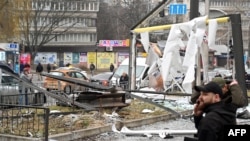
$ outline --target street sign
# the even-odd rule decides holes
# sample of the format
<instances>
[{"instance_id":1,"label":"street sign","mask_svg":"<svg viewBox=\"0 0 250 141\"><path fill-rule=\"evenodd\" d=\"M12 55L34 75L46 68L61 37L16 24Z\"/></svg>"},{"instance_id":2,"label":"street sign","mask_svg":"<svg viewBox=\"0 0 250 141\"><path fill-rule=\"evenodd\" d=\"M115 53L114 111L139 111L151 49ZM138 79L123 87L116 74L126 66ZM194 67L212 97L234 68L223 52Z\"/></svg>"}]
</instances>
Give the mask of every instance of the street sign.
<instances>
[{"instance_id":1,"label":"street sign","mask_svg":"<svg viewBox=\"0 0 250 141\"><path fill-rule=\"evenodd\" d=\"M187 5L186 4L182 4L177 3L173 4L170 4L169 10L169 14L172 15L182 15L187 13Z\"/></svg>"},{"instance_id":2,"label":"street sign","mask_svg":"<svg viewBox=\"0 0 250 141\"><path fill-rule=\"evenodd\" d=\"M17 45L13 43L11 43L10 46L10 48L14 48L12 49L17 48Z\"/></svg>"},{"instance_id":3,"label":"street sign","mask_svg":"<svg viewBox=\"0 0 250 141\"><path fill-rule=\"evenodd\" d=\"M19 49L19 44L14 43L10 43L8 47L10 48L7 50L14 51L18 51Z\"/></svg>"}]
</instances>

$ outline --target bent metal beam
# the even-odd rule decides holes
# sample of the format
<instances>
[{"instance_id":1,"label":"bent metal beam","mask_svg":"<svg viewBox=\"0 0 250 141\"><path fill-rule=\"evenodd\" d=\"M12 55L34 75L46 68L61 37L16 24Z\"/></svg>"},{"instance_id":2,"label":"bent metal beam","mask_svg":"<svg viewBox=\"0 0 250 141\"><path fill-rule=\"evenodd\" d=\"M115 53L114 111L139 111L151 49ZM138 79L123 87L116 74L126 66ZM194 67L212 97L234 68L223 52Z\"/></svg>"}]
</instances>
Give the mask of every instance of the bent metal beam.
<instances>
[{"instance_id":1,"label":"bent metal beam","mask_svg":"<svg viewBox=\"0 0 250 141\"><path fill-rule=\"evenodd\" d=\"M158 31L163 30L169 30L173 24L171 24L167 25L155 26L152 27L138 28L135 29L131 32L135 33L150 32ZM220 23L225 23L230 21L230 18L228 17L224 17L220 18L216 18L217 22ZM207 23L208 25L209 20L208 18Z\"/></svg>"}]
</instances>

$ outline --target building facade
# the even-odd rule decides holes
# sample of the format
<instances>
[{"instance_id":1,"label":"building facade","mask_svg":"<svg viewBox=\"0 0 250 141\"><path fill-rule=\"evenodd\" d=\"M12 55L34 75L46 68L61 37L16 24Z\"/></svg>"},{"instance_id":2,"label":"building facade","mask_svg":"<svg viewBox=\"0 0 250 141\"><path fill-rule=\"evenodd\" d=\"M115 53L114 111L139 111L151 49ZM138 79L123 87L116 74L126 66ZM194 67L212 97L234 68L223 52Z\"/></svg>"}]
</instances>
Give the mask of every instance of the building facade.
<instances>
[{"instance_id":1,"label":"building facade","mask_svg":"<svg viewBox=\"0 0 250 141\"><path fill-rule=\"evenodd\" d=\"M72 51L72 49L78 51L86 51L85 49L89 50L95 46L97 41L97 30L96 26L97 18L97 14L99 10L99 1L97 0L71 0L73 1L58 0L44 1L47 2L43 4L39 4L39 1L33 0L32 7L34 9L38 7L38 5L43 6L44 4L46 8L45 8L44 12L48 12L46 10L54 12L59 12L63 11L67 8L67 12L65 12L65 16L62 21L60 21L61 26L59 27L62 29L68 26L74 25L70 30L61 35L58 36L45 45L42 51L55 51L59 52L63 50L64 51ZM49 17L45 17L41 14L40 18L38 22L38 26L43 26L44 22L44 20L49 21L50 19Z\"/></svg>"},{"instance_id":2,"label":"building facade","mask_svg":"<svg viewBox=\"0 0 250 141\"><path fill-rule=\"evenodd\" d=\"M34 29L38 27L38 29L46 28L46 25L52 24L56 17L59 21L57 27L51 30L55 31L48 33L53 36L56 34L55 38L51 38L51 40L40 48L39 49L34 61L35 66L39 61L43 64L56 63L60 66L62 66L68 63L75 64L80 64L80 55L83 55L85 59L82 59L83 65L87 66L87 52L96 52L97 45L97 28L96 24L97 20L97 14L99 11L99 0L43 0L31 0L31 7L35 14L37 11L42 10L37 16L36 24L31 24L30 31L31 34L34 34L35 30ZM38 43L44 41L42 34L38 39ZM28 49L27 46L24 55L20 57L27 56ZM58 16L57 18L55 13L62 13ZM73 57L78 58L73 61Z\"/></svg>"},{"instance_id":3,"label":"building facade","mask_svg":"<svg viewBox=\"0 0 250 141\"><path fill-rule=\"evenodd\" d=\"M210 0L209 4L210 10L210 17L217 17L225 15L236 14L241 14L242 37L243 44L244 56L245 65L249 67L249 63L246 62L248 62L250 45L250 18L249 16L250 0L241 0L237 1L233 0L226 0L228 1L222 0ZM217 34L218 34L218 38L216 42L216 44L221 45L225 45L228 47L230 43L229 42L229 41L232 37L232 30L231 23L227 23L223 24L220 24ZM227 64L228 66L227 59L229 56L225 55L222 55L217 57L217 61L218 65L223 66Z\"/></svg>"},{"instance_id":4,"label":"building facade","mask_svg":"<svg viewBox=\"0 0 250 141\"><path fill-rule=\"evenodd\" d=\"M64 28L71 23L76 23L73 28L63 34L59 35L41 48L38 52L38 56L35 61L35 65L37 62L41 62L44 64L56 62L60 66L61 66L67 63L77 64L81 64L87 67L90 62L95 62L97 68L108 68L110 63L114 63L116 66L125 58L129 56L129 47L112 47L112 52L105 47L98 46L99 41L97 41L97 15L99 11L100 0L74 0L70 1L64 0L43 0L47 3L39 3L42 1L36 0L32 0L32 8L35 9L41 6L45 7L45 11L50 11L59 12L65 10L65 7L67 7L69 13L74 13L73 15L66 18L62 21L63 25L61 28ZM239 2L232 0L225 1L223 0L210 0L209 4L211 17L217 17L222 15L238 13L238 12L242 13L242 25L244 50L248 52L249 44L249 30L250 24L249 22L247 6L249 6L249 2L247 0L243 0ZM228 39L230 38L231 32L230 27L226 24L220 24L218 31L218 36L221 36L219 40L216 41L218 45L228 45ZM41 15L38 22L38 25L42 25L43 21L46 20L48 21L52 19L46 18ZM112 56L113 59L100 59L101 56ZM148 1L149 5L154 4L160 1ZM53 58L53 55L55 59L51 60L47 58ZM185 0L183 1L189 3L189 0ZM172 2L182 2L178 0ZM199 1L204 3L204 0ZM117 2L116 0L111 2ZM144 56L143 54L138 56ZM115 39L111 41L116 41Z\"/></svg>"}]
</instances>

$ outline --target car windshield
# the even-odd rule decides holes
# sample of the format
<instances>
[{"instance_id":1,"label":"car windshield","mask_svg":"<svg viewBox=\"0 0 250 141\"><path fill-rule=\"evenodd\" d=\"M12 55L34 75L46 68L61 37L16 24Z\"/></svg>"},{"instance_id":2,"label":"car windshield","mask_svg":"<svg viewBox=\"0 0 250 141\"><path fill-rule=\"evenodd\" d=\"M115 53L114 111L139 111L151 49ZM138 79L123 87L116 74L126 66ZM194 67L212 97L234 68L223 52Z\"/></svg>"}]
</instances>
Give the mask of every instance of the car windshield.
<instances>
[{"instance_id":1,"label":"car windshield","mask_svg":"<svg viewBox=\"0 0 250 141\"><path fill-rule=\"evenodd\" d=\"M78 78L83 78L84 80L88 80L87 79L83 74L79 72L75 72L75 77Z\"/></svg>"},{"instance_id":2,"label":"car windshield","mask_svg":"<svg viewBox=\"0 0 250 141\"><path fill-rule=\"evenodd\" d=\"M128 65L120 65L116 71L115 70L115 75L121 76L123 72L126 72L128 75ZM145 67L146 66L136 66L136 78L140 77L140 76L142 73Z\"/></svg>"}]
</instances>

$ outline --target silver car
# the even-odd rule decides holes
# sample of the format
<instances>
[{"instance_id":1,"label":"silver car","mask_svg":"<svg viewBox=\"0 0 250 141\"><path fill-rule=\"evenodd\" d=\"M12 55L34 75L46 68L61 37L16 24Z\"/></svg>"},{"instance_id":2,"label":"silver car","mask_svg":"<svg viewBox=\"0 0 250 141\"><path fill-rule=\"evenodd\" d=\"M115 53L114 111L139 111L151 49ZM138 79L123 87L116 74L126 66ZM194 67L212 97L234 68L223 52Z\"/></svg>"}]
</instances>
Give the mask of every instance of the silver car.
<instances>
[{"instance_id":1,"label":"silver car","mask_svg":"<svg viewBox=\"0 0 250 141\"><path fill-rule=\"evenodd\" d=\"M65 70L65 69L78 71L85 75L85 77L89 78L88 77L87 72L79 68L75 67L60 67L55 70Z\"/></svg>"},{"instance_id":2,"label":"silver car","mask_svg":"<svg viewBox=\"0 0 250 141\"><path fill-rule=\"evenodd\" d=\"M18 104L19 85L19 84L18 80L11 76L4 73L2 73L2 77L0 85L0 102L6 104Z\"/></svg>"}]
</instances>

